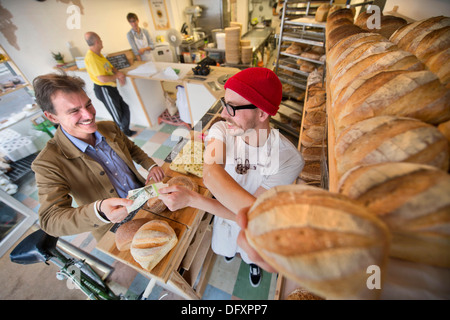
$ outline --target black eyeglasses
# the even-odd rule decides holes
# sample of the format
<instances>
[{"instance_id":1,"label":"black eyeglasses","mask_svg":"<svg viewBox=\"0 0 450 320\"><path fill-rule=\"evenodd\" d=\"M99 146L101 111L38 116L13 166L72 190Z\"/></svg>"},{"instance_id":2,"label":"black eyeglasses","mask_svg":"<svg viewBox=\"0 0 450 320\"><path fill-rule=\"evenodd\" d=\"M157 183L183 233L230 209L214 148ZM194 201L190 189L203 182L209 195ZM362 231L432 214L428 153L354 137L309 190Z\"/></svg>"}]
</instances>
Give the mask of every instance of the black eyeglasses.
<instances>
[{"instance_id":1,"label":"black eyeglasses","mask_svg":"<svg viewBox=\"0 0 450 320\"><path fill-rule=\"evenodd\" d=\"M220 100L222 104L223 107L226 108L227 111L231 117L233 117L235 116L235 112L236 110L249 109L255 109L258 107L252 104L240 106L232 106L225 102L224 98L223 96Z\"/></svg>"}]
</instances>

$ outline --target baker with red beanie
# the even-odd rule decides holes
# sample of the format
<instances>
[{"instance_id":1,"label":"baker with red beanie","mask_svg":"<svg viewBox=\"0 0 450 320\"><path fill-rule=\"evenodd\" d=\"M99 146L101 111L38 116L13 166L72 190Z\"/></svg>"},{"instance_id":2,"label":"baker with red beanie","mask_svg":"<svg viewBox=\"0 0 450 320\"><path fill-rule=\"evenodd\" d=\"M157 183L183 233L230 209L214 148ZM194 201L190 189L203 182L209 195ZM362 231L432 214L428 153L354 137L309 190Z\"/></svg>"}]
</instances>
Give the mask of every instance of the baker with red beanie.
<instances>
[{"instance_id":1,"label":"baker with red beanie","mask_svg":"<svg viewBox=\"0 0 450 320\"><path fill-rule=\"evenodd\" d=\"M203 176L204 184L215 197L208 198L179 186L172 186L160 190L160 197L171 211L188 206L204 210L215 215L212 239L212 250L219 255L223 255L228 263L238 252L243 261L250 265L249 279L252 286L258 286L261 280L261 270L236 243L240 229L236 222L236 215L241 209L251 206L257 197L265 191L275 186L292 184L296 180L304 166L304 160L295 146L276 129L270 127L270 117L277 113L282 97L282 85L276 74L268 68L253 67L243 70L228 79L224 86L225 90L224 97L220 99L223 107L221 117L225 120L216 123L211 127L206 139L206 148L204 153Z\"/></svg>"}]
</instances>

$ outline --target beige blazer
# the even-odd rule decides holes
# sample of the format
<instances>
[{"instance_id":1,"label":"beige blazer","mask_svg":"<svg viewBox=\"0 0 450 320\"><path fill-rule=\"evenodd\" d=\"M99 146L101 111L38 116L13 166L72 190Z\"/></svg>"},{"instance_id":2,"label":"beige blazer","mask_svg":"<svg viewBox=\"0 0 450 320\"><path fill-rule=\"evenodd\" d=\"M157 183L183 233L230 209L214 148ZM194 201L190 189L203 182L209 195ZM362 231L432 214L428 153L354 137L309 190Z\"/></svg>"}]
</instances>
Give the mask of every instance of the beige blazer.
<instances>
[{"instance_id":1,"label":"beige blazer","mask_svg":"<svg viewBox=\"0 0 450 320\"><path fill-rule=\"evenodd\" d=\"M94 205L97 200L114 197L119 197L105 172L100 164L79 150L65 135L59 127L56 133L39 154L32 164L32 169L35 173L40 205L39 212L40 227L46 232L54 236L70 235L90 231L98 241L111 227L113 223L104 223L95 214ZM104 136L107 142L116 153L121 157L142 183L145 183L145 178L141 176L134 165L133 160L147 170L155 163L144 151L127 138L114 122L108 121L97 122L99 132ZM76 208L71 204L74 199L76 203Z\"/></svg>"}]
</instances>

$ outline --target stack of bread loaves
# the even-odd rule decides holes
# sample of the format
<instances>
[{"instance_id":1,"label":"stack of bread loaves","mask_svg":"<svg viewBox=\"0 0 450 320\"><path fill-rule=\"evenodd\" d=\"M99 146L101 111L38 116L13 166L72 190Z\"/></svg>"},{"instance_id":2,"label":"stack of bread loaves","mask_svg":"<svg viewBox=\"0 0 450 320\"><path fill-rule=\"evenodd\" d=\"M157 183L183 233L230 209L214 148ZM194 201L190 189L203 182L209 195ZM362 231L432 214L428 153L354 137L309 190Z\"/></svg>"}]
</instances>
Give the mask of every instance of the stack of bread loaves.
<instances>
[{"instance_id":1,"label":"stack of bread loaves","mask_svg":"<svg viewBox=\"0 0 450 320\"><path fill-rule=\"evenodd\" d=\"M358 17L359 27L351 24L348 12L344 12L347 21L326 32L329 38L327 49L327 104L331 127L331 151L330 181L338 181L329 188L354 200L386 223L392 235L392 243L389 256L439 267L450 267L450 236L449 223L450 219L449 166L449 140L444 136L450 119L450 91L444 84L443 77L436 75L428 64L431 58L441 61L439 55L450 51L449 18L437 17L402 26L394 32L389 40L378 33L354 29L364 26L361 21L367 17ZM334 31L338 30L350 29L340 34Z\"/></svg>"},{"instance_id":2,"label":"stack of bread loaves","mask_svg":"<svg viewBox=\"0 0 450 320\"><path fill-rule=\"evenodd\" d=\"M450 88L450 17L438 16L408 24L397 30L390 38L392 42L398 45L398 47L411 53L418 57L430 70L437 75L443 84Z\"/></svg>"},{"instance_id":3,"label":"stack of bread loaves","mask_svg":"<svg viewBox=\"0 0 450 320\"><path fill-rule=\"evenodd\" d=\"M307 91L306 100L304 104L304 117L301 124L303 128L301 132L301 146L300 150L305 161L305 165L299 177L309 185L320 186L322 178L322 161L326 160L327 150L326 128L327 120L325 104L326 96L326 91L323 85L323 79L321 73L316 70L308 76L307 85Z\"/></svg>"}]
</instances>

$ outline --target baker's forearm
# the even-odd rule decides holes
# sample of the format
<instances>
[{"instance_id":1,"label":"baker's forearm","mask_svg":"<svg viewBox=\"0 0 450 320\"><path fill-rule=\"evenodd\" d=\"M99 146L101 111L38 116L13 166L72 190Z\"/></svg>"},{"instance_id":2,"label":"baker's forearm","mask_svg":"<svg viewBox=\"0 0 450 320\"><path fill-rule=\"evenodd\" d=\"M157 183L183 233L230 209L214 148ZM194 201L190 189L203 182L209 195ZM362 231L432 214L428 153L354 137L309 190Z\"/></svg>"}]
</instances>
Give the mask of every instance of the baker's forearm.
<instances>
[{"instance_id":1,"label":"baker's forearm","mask_svg":"<svg viewBox=\"0 0 450 320\"><path fill-rule=\"evenodd\" d=\"M217 200L212 198L208 198L200 194L192 199L191 206L195 208L200 209L213 214L222 218L234 221L236 220L236 214L229 210L225 207Z\"/></svg>"},{"instance_id":2,"label":"baker's forearm","mask_svg":"<svg viewBox=\"0 0 450 320\"><path fill-rule=\"evenodd\" d=\"M216 199L235 214L237 214L239 210L245 207L251 206L255 200L255 197L242 188L221 166L216 164L208 165L204 164L204 184Z\"/></svg>"}]
</instances>

